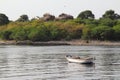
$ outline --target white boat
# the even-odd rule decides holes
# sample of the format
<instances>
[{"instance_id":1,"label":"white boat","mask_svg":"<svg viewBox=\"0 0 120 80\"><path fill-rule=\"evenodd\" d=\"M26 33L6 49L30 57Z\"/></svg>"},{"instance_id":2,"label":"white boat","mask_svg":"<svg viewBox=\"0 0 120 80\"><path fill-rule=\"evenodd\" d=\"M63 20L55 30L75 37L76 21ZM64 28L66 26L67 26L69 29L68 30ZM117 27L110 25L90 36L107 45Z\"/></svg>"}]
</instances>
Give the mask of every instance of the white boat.
<instances>
[{"instance_id":1,"label":"white boat","mask_svg":"<svg viewBox=\"0 0 120 80\"><path fill-rule=\"evenodd\" d=\"M84 64L89 64L93 63L94 58L91 57L81 58L78 56L77 57L75 56L67 55L65 56L68 61L71 62Z\"/></svg>"}]
</instances>

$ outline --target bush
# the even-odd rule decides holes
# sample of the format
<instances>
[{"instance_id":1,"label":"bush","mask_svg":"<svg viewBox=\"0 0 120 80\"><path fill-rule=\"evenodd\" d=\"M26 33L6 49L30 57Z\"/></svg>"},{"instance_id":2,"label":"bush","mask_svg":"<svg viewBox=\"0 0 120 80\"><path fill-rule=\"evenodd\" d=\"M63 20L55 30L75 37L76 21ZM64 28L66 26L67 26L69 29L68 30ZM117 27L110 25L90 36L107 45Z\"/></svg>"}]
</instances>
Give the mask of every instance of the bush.
<instances>
[{"instance_id":1,"label":"bush","mask_svg":"<svg viewBox=\"0 0 120 80\"><path fill-rule=\"evenodd\" d=\"M116 20L113 20L109 18L102 18L104 19L100 19L100 25L105 26L113 27L114 26L118 23L117 22Z\"/></svg>"},{"instance_id":2,"label":"bush","mask_svg":"<svg viewBox=\"0 0 120 80\"><path fill-rule=\"evenodd\" d=\"M11 38L13 38L11 39L22 41L23 40L27 40L28 38L27 33L28 35L27 30L23 29L25 28L19 27L12 30Z\"/></svg>"},{"instance_id":3,"label":"bush","mask_svg":"<svg viewBox=\"0 0 120 80\"><path fill-rule=\"evenodd\" d=\"M82 35L82 39L89 40L91 37L91 29L87 27L85 27L84 29L83 27Z\"/></svg>"},{"instance_id":4,"label":"bush","mask_svg":"<svg viewBox=\"0 0 120 80\"><path fill-rule=\"evenodd\" d=\"M48 41L49 39L49 35L47 35L48 32L44 30L44 27L36 27L38 28L31 29L30 33L28 34L28 38L33 41Z\"/></svg>"},{"instance_id":5,"label":"bush","mask_svg":"<svg viewBox=\"0 0 120 80\"><path fill-rule=\"evenodd\" d=\"M11 40L10 35L13 33L10 31L7 30L3 31L0 33L1 37L1 39L6 40Z\"/></svg>"},{"instance_id":6,"label":"bush","mask_svg":"<svg viewBox=\"0 0 120 80\"><path fill-rule=\"evenodd\" d=\"M92 29L91 33L91 37L92 39L103 40L113 40L114 31L111 27L103 26L98 26L100 27L96 27Z\"/></svg>"},{"instance_id":7,"label":"bush","mask_svg":"<svg viewBox=\"0 0 120 80\"><path fill-rule=\"evenodd\" d=\"M113 29L115 31L114 36L115 40L120 40L120 25L116 25L118 26L114 26Z\"/></svg>"}]
</instances>

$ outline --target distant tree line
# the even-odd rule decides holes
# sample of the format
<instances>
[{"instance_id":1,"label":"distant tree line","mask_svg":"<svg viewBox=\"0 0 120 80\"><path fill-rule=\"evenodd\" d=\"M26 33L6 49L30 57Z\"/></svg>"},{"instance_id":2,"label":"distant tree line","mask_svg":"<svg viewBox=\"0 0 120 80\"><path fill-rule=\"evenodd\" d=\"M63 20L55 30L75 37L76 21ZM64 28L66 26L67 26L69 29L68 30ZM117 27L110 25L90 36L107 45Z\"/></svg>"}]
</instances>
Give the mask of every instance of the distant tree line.
<instances>
[{"instance_id":1,"label":"distant tree line","mask_svg":"<svg viewBox=\"0 0 120 80\"><path fill-rule=\"evenodd\" d=\"M36 16L38 17L34 18L33 17L30 21L28 15L24 14L19 17L16 21L10 21L8 17L4 14L0 13L0 39L3 40L17 40L21 41L25 40L38 41L42 41L59 40L66 40L77 39L94 40L106 40L119 41L120 39L120 15L114 12L116 11L112 10L107 10L99 19L95 19L95 15L90 10L87 10L80 12L80 14L75 18L71 15L63 13L56 17L55 16L48 13L44 14L43 17Z\"/></svg>"}]
</instances>

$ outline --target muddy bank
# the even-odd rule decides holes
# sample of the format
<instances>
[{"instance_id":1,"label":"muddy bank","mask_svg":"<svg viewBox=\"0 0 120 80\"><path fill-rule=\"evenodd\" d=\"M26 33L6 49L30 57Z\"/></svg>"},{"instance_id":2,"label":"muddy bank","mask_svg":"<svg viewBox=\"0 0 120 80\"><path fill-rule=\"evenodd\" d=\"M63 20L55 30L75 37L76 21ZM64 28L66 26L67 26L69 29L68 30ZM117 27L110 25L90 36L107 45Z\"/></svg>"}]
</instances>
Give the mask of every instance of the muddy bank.
<instances>
[{"instance_id":1,"label":"muddy bank","mask_svg":"<svg viewBox=\"0 0 120 80\"><path fill-rule=\"evenodd\" d=\"M39 46L48 45L77 45L90 46L120 46L120 41L116 42L112 41L92 41L78 40L73 40L69 41L51 41L43 42L39 42L25 41L0 41L0 45L41 45Z\"/></svg>"},{"instance_id":2,"label":"muddy bank","mask_svg":"<svg viewBox=\"0 0 120 80\"><path fill-rule=\"evenodd\" d=\"M42 46L47 45L71 45L69 43L61 41L51 41L43 42L39 42L25 41L0 41L0 45L38 45Z\"/></svg>"}]
</instances>

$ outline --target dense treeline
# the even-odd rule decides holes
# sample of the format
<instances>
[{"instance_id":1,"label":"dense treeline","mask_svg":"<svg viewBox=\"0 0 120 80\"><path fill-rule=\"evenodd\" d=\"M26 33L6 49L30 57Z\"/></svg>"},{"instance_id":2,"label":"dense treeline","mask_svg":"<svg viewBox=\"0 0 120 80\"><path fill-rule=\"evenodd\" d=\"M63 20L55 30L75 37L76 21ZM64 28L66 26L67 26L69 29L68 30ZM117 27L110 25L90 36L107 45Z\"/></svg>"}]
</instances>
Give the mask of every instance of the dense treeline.
<instances>
[{"instance_id":1,"label":"dense treeline","mask_svg":"<svg viewBox=\"0 0 120 80\"><path fill-rule=\"evenodd\" d=\"M29 20L29 17L26 15L25 14L20 16L16 21L10 21L6 15L4 14L0 14L0 39L5 40L17 40L21 41L23 40L40 41L58 40L66 40L77 39L94 40L108 40L119 41L120 39L120 15L116 13L112 10L109 10L104 13L101 18L97 19L96 20L94 15L91 10L87 10L82 12L76 17L78 18L73 18L73 16L65 14L62 14L57 18L56 19L54 15L47 14L43 14L45 15L41 18L39 17Z\"/></svg>"}]
</instances>

